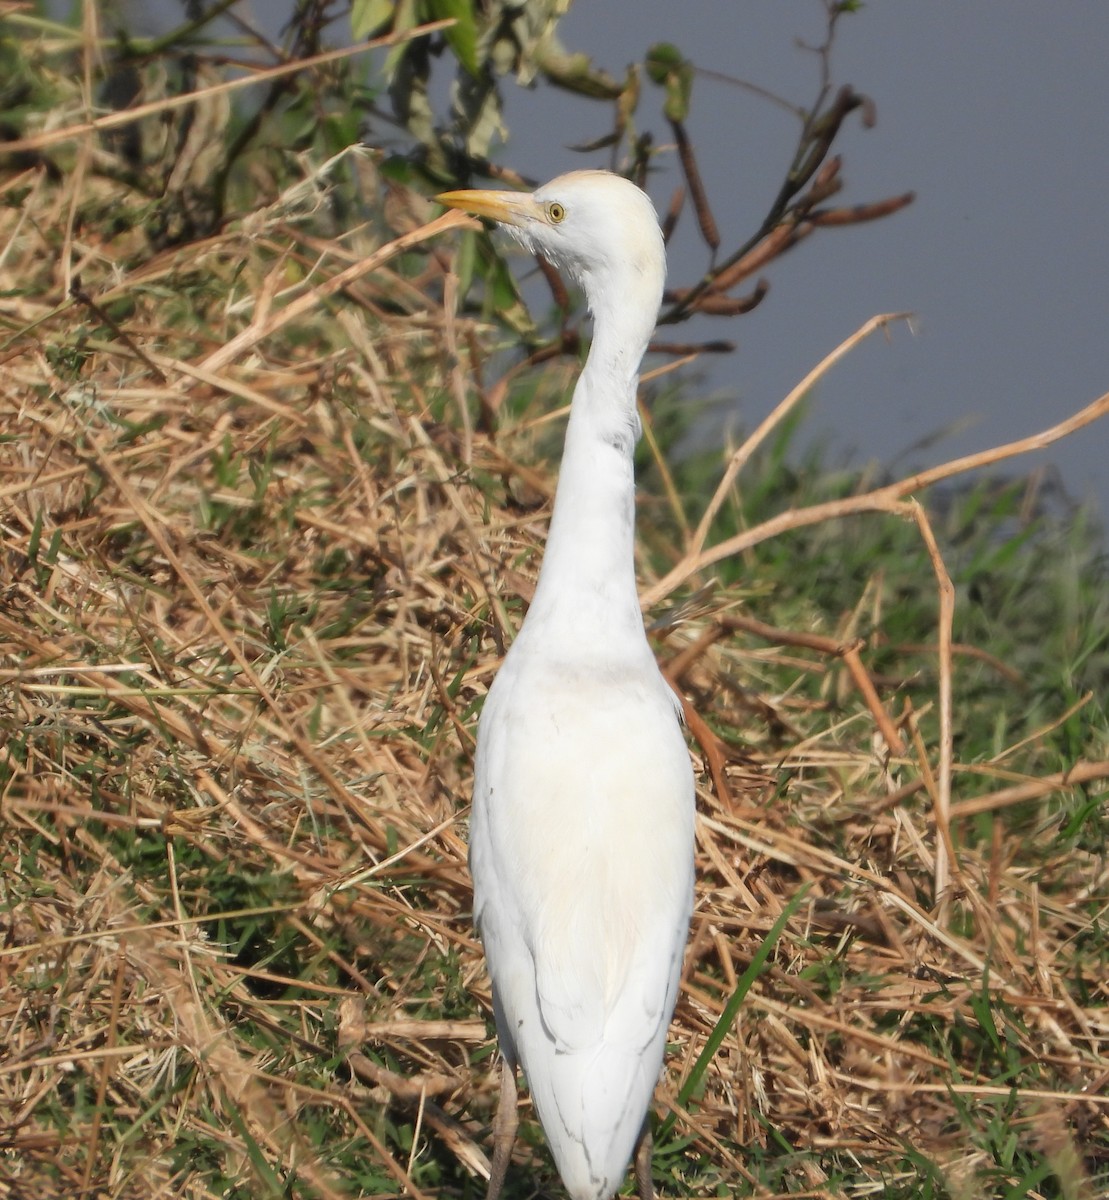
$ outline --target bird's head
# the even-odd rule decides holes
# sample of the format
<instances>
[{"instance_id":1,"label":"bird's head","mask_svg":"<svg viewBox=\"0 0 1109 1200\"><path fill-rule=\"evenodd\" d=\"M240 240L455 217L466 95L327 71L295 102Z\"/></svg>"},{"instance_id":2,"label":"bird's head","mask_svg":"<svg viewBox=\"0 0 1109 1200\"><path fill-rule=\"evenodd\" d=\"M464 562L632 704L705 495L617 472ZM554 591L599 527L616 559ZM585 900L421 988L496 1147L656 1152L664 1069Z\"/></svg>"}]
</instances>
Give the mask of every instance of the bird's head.
<instances>
[{"instance_id":1,"label":"bird's head","mask_svg":"<svg viewBox=\"0 0 1109 1200\"><path fill-rule=\"evenodd\" d=\"M531 193L465 189L438 195L439 203L499 222L526 247L565 271L582 286L591 309L599 319L606 310L625 310L631 305L648 315L652 328L660 304L665 274L665 250L657 215L648 196L630 181L607 171L581 170L560 176Z\"/></svg>"}]
</instances>

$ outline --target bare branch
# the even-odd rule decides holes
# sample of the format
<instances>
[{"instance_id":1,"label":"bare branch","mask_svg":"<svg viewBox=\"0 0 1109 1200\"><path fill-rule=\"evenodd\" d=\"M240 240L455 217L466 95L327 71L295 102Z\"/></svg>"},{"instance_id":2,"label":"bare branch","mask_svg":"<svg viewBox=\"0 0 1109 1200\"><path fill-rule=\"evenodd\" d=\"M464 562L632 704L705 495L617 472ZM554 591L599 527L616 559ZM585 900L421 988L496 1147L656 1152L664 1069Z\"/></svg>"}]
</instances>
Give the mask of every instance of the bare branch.
<instances>
[{"instance_id":1,"label":"bare branch","mask_svg":"<svg viewBox=\"0 0 1109 1200\"><path fill-rule=\"evenodd\" d=\"M828 357L784 400L733 457L683 558L661 580L643 592L642 605L650 608L698 572L783 532L827 520L868 511L891 511L890 505L941 481L1048 446L1109 413L1109 392L1103 395L1067 419L1029 437L942 463L861 495L843 498L781 513L750 530L746 530L704 550L706 533L734 478L754 448L793 405L809 384L864 336L892 318L874 318Z\"/></svg>"}]
</instances>

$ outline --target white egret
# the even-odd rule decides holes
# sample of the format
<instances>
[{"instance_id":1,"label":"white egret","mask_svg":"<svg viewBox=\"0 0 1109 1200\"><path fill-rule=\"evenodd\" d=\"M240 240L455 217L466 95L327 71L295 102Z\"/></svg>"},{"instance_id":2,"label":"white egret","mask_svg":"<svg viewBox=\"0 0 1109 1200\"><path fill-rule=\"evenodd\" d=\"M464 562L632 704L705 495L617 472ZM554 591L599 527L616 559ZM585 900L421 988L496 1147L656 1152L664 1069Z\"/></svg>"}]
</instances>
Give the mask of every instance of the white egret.
<instances>
[{"instance_id":1,"label":"white egret","mask_svg":"<svg viewBox=\"0 0 1109 1200\"><path fill-rule=\"evenodd\" d=\"M593 345L574 391L546 549L532 605L486 699L479 726L470 843L475 919L487 957L503 1063L489 1198L500 1192L516 1129L516 1065L521 1065L563 1182L573 1200L607 1200L620 1185L634 1151L640 1195L652 1196L647 1112L662 1062L693 905L694 788L690 760L680 726L680 704L661 675L645 635L635 582L633 450L639 433L636 399L639 366L658 316L665 274L665 248L649 197L624 178L602 171L576 171L527 194L461 190L437 197L448 206L493 219L580 283L594 318Z\"/></svg>"}]
</instances>

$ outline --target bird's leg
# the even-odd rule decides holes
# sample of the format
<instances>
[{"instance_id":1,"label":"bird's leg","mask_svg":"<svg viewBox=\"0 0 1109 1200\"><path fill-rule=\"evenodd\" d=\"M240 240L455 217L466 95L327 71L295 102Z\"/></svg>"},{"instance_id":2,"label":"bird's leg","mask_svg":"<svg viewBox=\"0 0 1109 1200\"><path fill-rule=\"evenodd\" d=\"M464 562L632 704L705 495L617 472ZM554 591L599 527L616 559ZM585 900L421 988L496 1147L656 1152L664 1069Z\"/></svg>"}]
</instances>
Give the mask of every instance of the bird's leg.
<instances>
[{"instance_id":1,"label":"bird's leg","mask_svg":"<svg viewBox=\"0 0 1109 1200\"><path fill-rule=\"evenodd\" d=\"M635 1177L640 1200L655 1200L655 1194L653 1186L652 1171L653 1138L650 1132L649 1115L645 1119L637 1146L634 1164Z\"/></svg>"},{"instance_id":2,"label":"bird's leg","mask_svg":"<svg viewBox=\"0 0 1109 1200\"><path fill-rule=\"evenodd\" d=\"M499 1100L493 1128L494 1144L494 1153L486 1200L497 1200L502 1189L514 1142L518 1123L518 1114L515 1066L502 1056Z\"/></svg>"}]
</instances>

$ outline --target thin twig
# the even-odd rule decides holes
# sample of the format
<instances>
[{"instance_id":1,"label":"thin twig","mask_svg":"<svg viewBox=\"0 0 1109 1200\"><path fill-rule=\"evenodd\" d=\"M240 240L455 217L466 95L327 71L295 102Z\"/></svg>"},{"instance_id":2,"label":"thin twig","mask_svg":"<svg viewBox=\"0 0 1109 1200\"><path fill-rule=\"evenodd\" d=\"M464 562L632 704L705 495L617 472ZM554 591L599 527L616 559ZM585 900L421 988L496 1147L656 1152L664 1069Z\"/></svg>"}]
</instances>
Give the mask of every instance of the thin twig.
<instances>
[{"instance_id":1,"label":"thin twig","mask_svg":"<svg viewBox=\"0 0 1109 1200\"><path fill-rule=\"evenodd\" d=\"M690 577L703 569L784 532L829 520L865 512L891 511L891 504L946 479L1032 451L1042 449L1109 414L1109 392L1070 417L1036 434L1004 445L949 461L863 494L787 511L704 550L690 549L668 574L642 593L641 602L646 609L668 596Z\"/></svg>"},{"instance_id":2,"label":"thin twig","mask_svg":"<svg viewBox=\"0 0 1109 1200\"><path fill-rule=\"evenodd\" d=\"M687 547L686 557L699 554L703 548L713 522L726 500L735 479L757 449L825 374L871 334L895 321L910 320L911 314L894 312L873 317L817 364L786 396L757 427L741 446L731 455L720 482L706 506L704 513Z\"/></svg>"},{"instance_id":3,"label":"thin twig","mask_svg":"<svg viewBox=\"0 0 1109 1200\"><path fill-rule=\"evenodd\" d=\"M256 313L254 321L226 344L203 360L199 366L202 371L217 372L292 321L299 318L361 277L378 269L398 254L448 230L473 223L472 219L452 209L423 226L399 236L373 253L297 297L271 316L266 306Z\"/></svg>"},{"instance_id":4,"label":"thin twig","mask_svg":"<svg viewBox=\"0 0 1109 1200\"><path fill-rule=\"evenodd\" d=\"M950 816L954 819L971 816L980 813L994 811L1041 798L1052 793L1080 786L1087 783L1109 778L1109 760L1094 762L1079 762L1067 770L1051 774L980 796L954 802L951 807Z\"/></svg>"},{"instance_id":5,"label":"thin twig","mask_svg":"<svg viewBox=\"0 0 1109 1200\"><path fill-rule=\"evenodd\" d=\"M91 134L124 127L150 116L172 111L216 96L233 92L286 75L308 70L380 48L412 40L451 26L455 23L452 18L431 22L356 45L329 51L306 58L259 69L248 75L238 77L191 92L170 96L87 121L54 129L30 137L3 142L0 152L7 154L37 151Z\"/></svg>"},{"instance_id":6,"label":"thin twig","mask_svg":"<svg viewBox=\"0 0 1109 1200\"><path fill-rule=\"evenodd\" d=\"M951 868L958 865L950 829L953 746L952 689L952 633L954 613L955 591L927 517L920 503L914 499L908 502L908 509L918 526L936 577L939 600L938 633L939 707L940 732L939 757L935 817L938 834L935 853L934 895L938 909L937 921L945 925L950 912L950 898L947 891Z\"/></svg>"},{"instance_id":7,"label":"thin twig","mask_svg":"<svg viewBox=\"0 0 1109 1200\"><path fill-rule=\"evenodd\" d=\"M904 754L904 744L882 703L872 680L861 659L860 648L863 643L858 638L848 643L809 631L792 631L775 628L755 619L734 614L722 614L717 618L722 626L733 629L741 629L773 642L813 649L821 653L841 659L875 720L891 753L897 756Z\"/></svg>"}]
</instances>

